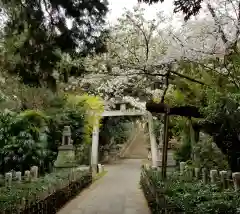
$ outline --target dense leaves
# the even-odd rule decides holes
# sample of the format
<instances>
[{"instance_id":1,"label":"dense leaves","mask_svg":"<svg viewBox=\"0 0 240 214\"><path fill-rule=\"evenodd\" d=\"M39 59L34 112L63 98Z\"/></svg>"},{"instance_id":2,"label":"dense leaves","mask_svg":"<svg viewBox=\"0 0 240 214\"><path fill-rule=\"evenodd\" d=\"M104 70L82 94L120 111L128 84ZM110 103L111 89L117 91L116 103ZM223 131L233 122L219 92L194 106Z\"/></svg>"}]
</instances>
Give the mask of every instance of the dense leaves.
<instances>
[{"instance_id":1,"label":"dense leaves","mask_svg":"<svg viewBox=\"0 0 240 214\"><path fill-rule=\"evenodd\" d=\"M217 185L210 184L206 185L201 181L192 180L187 178L180 177L178 173L174 173L173 175L169 175L167 180L163 181L159 175L157 171L143 169L143 173L141 177L141 185L144 192L147 198L153 213L161 213L165 212L174 213L184 212L185 213L198 213L196 214L211 213L237 213L240 201L239 200L239 193L236 193L233 189L223 190ZM153 195L153 190L157 194Z\"/></svg>"},{"instance_id":2,"label":"dense leaves","mask_svg":"<svg viewBox=\"0 0 240 214\"><path fill-rule=\"evenodd\" d=\"M77 160L79 164L89 164L89 151L94 118L86 114L89 109L94 110L94 105L97 106L96 113L98 113L98 108L101 112L101 101L97 98L86 96L72 96L70 101L69 96L59 95L50 101L52 102L47 107L41 111L37 110L30 110L20 111L19 113L7 110L1 113L0 118L0 169L1 173L7 172L11 170L19 170L23 172L31 167L31 166L36 165L40 167L40 173L51 171L53 163L56 159L57 152L62 140L62 131L65 126L70 126L72 134L72 138L76 151Z\"/></svg>"},{"instance_id":3,"label":"dense leaves","mask_svg":"<svg viewBox=\"0 0 240 214\"><path fill-rule=\"evenodd\" d=\"M25 182L20 184L13 181L12 188L4 187L6 186L0 187L0 202L1 212L5 212L14 213L19 211L19 202L24 199L30 203L25 206L21 206L22 212L25 213L37 213L42 212L47 213L51 213L55 212L65 204L69 200L78 193L85 187L91 183L92 177L88 171L84 171L78 170L76 173L76 181L70 181L69 178L70 173L69 170L60 170L60 171L48 174L42 177L38 178L38 180L34 182ZM53 194L49 193L49 186L55 190ZM60 181L63 185L59 188L58 187Z\"/></svg>"},{"instance_id":4,"label":"dense leaves","mask_svg":"<svg viewBox=\"0 0 240 214\"><path fill-rule=\"evenodd\" d=\"M0 2L4 13L3 15L7 16L7 21L4 32L6 53L7 59L14 58L14 64L10 66L6 63L8 71L19 75L24 83L36 86L46 86L55 91L57 90L56 70L58 63L62 59L61 52L72 56L76 55L84 57L90 53L97 53L105 51L104 37L106 32L104 25L105 21L104 18L108 10L106 1L53 1L44 0L42 1L6 1L4 0ZM75 74L81 71L78 66L73 66L72 70ZM66 70L64 75L70 75Z\"/></svg>"}]
</instances>

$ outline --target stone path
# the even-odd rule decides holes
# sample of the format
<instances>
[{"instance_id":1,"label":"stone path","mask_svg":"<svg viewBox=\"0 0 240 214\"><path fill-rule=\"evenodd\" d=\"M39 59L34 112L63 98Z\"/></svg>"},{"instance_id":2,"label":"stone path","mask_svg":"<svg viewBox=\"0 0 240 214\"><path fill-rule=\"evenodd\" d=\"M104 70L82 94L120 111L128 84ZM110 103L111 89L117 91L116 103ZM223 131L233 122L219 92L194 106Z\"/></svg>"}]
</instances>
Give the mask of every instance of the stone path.
<instances>
[{"instance_id":1,"label":"stone path","mask_svg":"<svg viewBox=\"0 0 240 214\"><path fill-rule=\"evenodd\" d=\"M81 194L74 199L58 212L58 214L150 214L146 201L140 188L139 182L140 176L140 169L142 161L138 159L132 160L124 160L119 164L104 167L108 171L106 175L91 185L88 189L84 190Z\"/></svg>"}]
</instances>

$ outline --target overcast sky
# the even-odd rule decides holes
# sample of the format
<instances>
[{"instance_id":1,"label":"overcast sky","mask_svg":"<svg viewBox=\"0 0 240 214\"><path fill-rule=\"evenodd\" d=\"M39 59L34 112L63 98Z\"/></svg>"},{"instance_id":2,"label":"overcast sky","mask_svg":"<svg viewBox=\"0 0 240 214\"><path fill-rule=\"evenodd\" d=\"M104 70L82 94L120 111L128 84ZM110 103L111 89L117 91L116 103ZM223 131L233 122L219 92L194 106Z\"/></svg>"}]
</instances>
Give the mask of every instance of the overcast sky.
<instances>
[{"instance_id":1,"label":"overcast sky","mask_svg":"<svg viewBox=\"0 0 240 214\"><path fill-rule=\"evenodd\" d=\"M138 0L108 0L109 2L109 7L110 11L108 15L108 21L112 23L116 21L122 14L124 12L124 8L129 9L131 10L134 6L139 5ZM153 19L155 16L157 12L162 11L167 15L169 15L173 14L173 0L167 0L162 3L154 4L150 5L141 3L141 7L145 8L145 17L148 19ZM179 18L181 19L182 17L178 15L179 16L175 16L174 22L176 22L180 19Z\"/></svg>"},{"instance_id":2,"label":"overcast sky","mask_svg":"<svg viewBox=\"0 0 240 214\"><path fill-rule=\"evenodd\" d=\"M173 16L172 24L177 27L180 27L182 22L183 22L183 16L181 13L173 14L173 10L174 8L173 1L175 0L166 0L162 3L159 3L150 5L141 3L141 7L145 8L145 17L148 19L152 19L155 17L157 12L162 11L168 16L174 15ZM110 12L108 14L108 20L111 24L112 23L116 22L119 17L121 16L124 11L125 8L129 10L133 9L133 7L139 4L137 0L108 0ZM199 16L197 17L202 18L206 15L201 12Z\"/></svg>"}]
</instances>

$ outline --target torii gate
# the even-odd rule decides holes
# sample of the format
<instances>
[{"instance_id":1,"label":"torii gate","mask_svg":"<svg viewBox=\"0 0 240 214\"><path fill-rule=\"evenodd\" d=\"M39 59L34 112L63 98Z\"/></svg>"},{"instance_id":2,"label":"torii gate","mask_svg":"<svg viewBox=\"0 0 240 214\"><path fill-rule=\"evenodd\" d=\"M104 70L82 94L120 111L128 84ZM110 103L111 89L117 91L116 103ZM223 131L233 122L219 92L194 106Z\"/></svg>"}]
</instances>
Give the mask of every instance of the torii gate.
<instances>
[{"instance_id":1,"label":"torii gate","mask_svg":"<svg viewBox=\"0 0 240 214\"><path fill-rule=\"evenodd\" d=\"M106 111L103 112L101 116L104 117L126 116L147 116L148 120L148 124L150 139L151 150L152 160L152 166L154 167L158 167L159 158L156 139L154 132L153 123L153 118L151 113L147 111L133 110L127 110L126 107L126 103L121 103L120 106L120 110ZM98 158L99 140L99 122L101 121L96 121L96 122L93 128L92 136L92 140L91 161L91 166L93 174L97 173Z\"/></svg>"}]
</instances>

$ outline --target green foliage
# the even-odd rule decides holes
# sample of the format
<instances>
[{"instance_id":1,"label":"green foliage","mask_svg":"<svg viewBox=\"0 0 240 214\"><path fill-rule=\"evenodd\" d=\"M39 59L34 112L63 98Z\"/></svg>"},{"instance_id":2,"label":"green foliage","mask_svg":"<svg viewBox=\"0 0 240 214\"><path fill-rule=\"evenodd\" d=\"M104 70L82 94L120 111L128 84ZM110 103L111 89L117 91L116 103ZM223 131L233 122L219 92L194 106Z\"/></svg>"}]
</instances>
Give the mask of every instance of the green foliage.
<instances>
[{"instance_id":1,"label":"green foliage","mask_svg":"<svg viewBox=\"0 0 240 214\"><path fill-rule=\"evenodd\" d=\"M125 144L128 139L130 135L130 133L133 129L132 124L133 119L129 117L107 117L102 120L102 124L99 135L100 149L100 155L104 154L104 151L110 152L112 149L116 149L118 145Z\"/></svg>"},{"instance_id":2,"label":"green foliage","mask_svg":"<svg viewBox=\"0 0 240 214\"><path fill-rule=\"evenodd\" d=\"M1 211L6 210L9 212L13 213L13 210L19 209L20 201L24 199L32 205L38 203L45 199L47 200L44 200L48 203L50 202L48 198L50 194L48 191L49 187L56 190L54 192L56 198L60 193L65 191L66 187L72 196L76 192L78 192L87 184L91 183L91 177L88 171L79 171L75 172L76 174L76 180L82 184L77 189L73 189L74 192L71 192L73 187L71 185L75 182L71 182L69 187L69 178L70 170L63 170L48 174L42 177L38 178L38 180L33 182L24 182L24 181L20 184L14 181L11 188L4 187L0 187L0 207ZM56 209L60 208L59 205L61 206L64 204L47 204L50 206L59 206L52 208ZM63 187L59 188L59 183L63 183ZM69 198L65 202L63 199L63 195L61 203L66 202L70 199ZM41 210L45 213L47 212L46 210ZM69 194L65 193L65 197ZM42 209L44 209L45 206L42 206ZM35 209L31 211L36 211Z\"/></svg>"},{"instance_id":3,"label":"green foliage","mask_svg":"<svg viewBox=\"0 0 240 214\"><path fill-rule=\"evenodd\" d=\"M100 137L107 137L107 141L109 141L113 137L116 144L121 144L125 143L125 142L129 136L132 119L128 117L113 117L111 118L107 118L103 120L101 129L100 133Z\"/></svg>"},{"instance_id":4,"label":"green foliage","mask_svg":"<svg viewBox=\"0 0 240 214\"><path fill-rule=\"evenodd\" d=\"M200 168L214 169L215 168L219 170L225 170L229 168L227 157L221 151L216 145L213 141L211 137L207 136L206 138L200 139L200 141L195 144L193 148L194 154L196 154L196 160L194 161L194 165Z\"/></svg>"},{"instance_id":5,"label":"green foliage","mask_svg":"<svg viewBox=\"0 0 240 214\"><path fill-rule=\"evenodd\" d=\"M53 102L53 106L48 110L49 119L48 142L50 142L50 146L51 150L57 152L57 147L61 144L62 136L62 131L65 126L70 126L71 128L73 144L75 145L76 149L76 155L78 163L83 164L89 164L89 151L91 144L91 138L93 126L96 119L100 119L99 115L103 110L103 106L102 102L98 97L94 97L86 95L80 96L67 94L62 99L58 99ZM89 112L92 111L97 115L90 115Z\"/></svg>"},{"instance_id":6,"label":"green foliage","mask_svg":"<svg viewBox=\"0 0 240 214\"><path fill-rule=\"evenodd\" d=\"M177 162L186 161L190 160L191 159L192 149L191 141L189 133L183 133L181 137L181 142L179 146L177 148L174 154L176 156L174 157Z\"/></svg>"},{"instance_id":7,"label":"green foliage","mask_svg":"<svg viewBox=\"0 0 240 214\"><path fill-rule=\"evenodd\" d=\"M28 110L18 112L6 111L0 114L0 170L2 173L11 170L19 170L21 171L28 170L32 165L36 165L40 167L40 172L43 173L51 170L51 166L56 159L58 148L62 140L62 131L65 126L70 126L71 128L73 144L75 145L78 162L80 164L84 163L89 164L89 152L93 123L96 117L87 115L90 109L100 113L103 108L98 98L85 95L76 97L75 100L78 100L77 104L67 98L71 96L59 95L51 97L51 102L48 103L44 111L28 109ZM71 99L75 99L73 95ZM94 99L96 101L94 107Z\"/></svg>"},{"instance_id":8,"label":"green foliage","mask_svg":"<svg viewBox=\"0 0 240 214\"><path fill-rule=\"evenodd\" d=\"M238 129L240 120L239 105L240 98L239 94L237 71L239 61L234 55L228 59L227 63L229 67L225 68L221 62L217 60L206 60L202 62L207 64L196 63L182 62L179 67L184 74L190 75L206 84L206 85L190 83L186 80L178 79L173 79L174 86L170 88L169 93L166 98L166 100L170 105L179 106L192 105L198 107L204 118L195 121L195 128L204 132L210 135L217 146L226 157L230 166L233 171L238 171L240 166L236 163L240 153L239 140L239 133ZM181 136L181 133L184 127L180 126L179 120L174 118L172 121L173 123L172 130L175 136ZM214 71L221 70L221 72L226 72L226 70L231 73L232 77L230 78Z\"/></svg>"},{"instance_id":9,"label":"green foliage","mask_svg":"<svg viewBox=\"0 0 240 214\"><path fill-rule=\"evenodd\" d=\"M14 0L9 1L1 0L1 8L4 12L0 15L7 17L7 21L4 30L4 52L7 53L3 55L5 68L8 72L19 75L24 83L33 86L46 86L55 92L57 89L56 69L59 68L59 63L61 60L66 61L62 57L62 53L69 56L70 60L64 63L70 68L65 70L65 66L57 73L60 75L80 75L85 71L78 65L72 64L72 59L79 57L83 57L93 53L101 53L106 51L105 44L105 38L107 31L104 26L105 22L105 17L108 10L107 5L107 1L74 1L70 0L66 1L35 1L37 0L23 2L25 3ZM73 25L68 25L70 19Z\"/></svg>"},{"instance_id":10,"label":"green foliage","mask_svg":"<svg viewBox=\"0 0 240 214\"><path fill-rule=\"evenodd\" d=\"M153 120L154 134L155 132L156 139L159 145L160 141L159 143L160 133L161 132L163 132L163 130L161 130L163 126L162 127L163 123L162 121L157 119L158 120Z\"/></svg>"},{"instance_id":11,"label":"green foliage","mask_svg":"<svg viewBox=\"0 0 240 214\"><path fill-rule=\"evenodd\" d=\"M169 175L167 180L163 181L156 171L151 170L147 170L143 168L143 173L141 177L141 185L148 200L151 206L153 213L162 213L166 212L171 213L184 213L188 214L193 213L201 214L206 213L223 213L237 213L238 208L240 204L239 197L240 195L232 189L225 190L221 190L221 188L216 185L209 184L207 185L203 184L202 181L198 181L194 180L180 178L180 174L176 173ZM156 194L152 194L153 189ZM149 179L149 183L145 181Z\"/></svg>"},{"instance_id":12,"label":"green foliage","mask_svg":"<svg viewBox=\"0 0 240 214\"><path fill-rule=\"evenodd\" d=\"M29 169L29 166L36 165L40 166L40 170L43 170L45 164L47 164L45 160L50 152L47 148L46 134L45 131L46 119L45 115L40 112L35 111L31 110L32 111L26 111L18 114L11 112L5 112L0 115L0 141L1 149L0 153L1 155L0 164L1 172L6 172L10 170L18 170L23 171Z\"/></svg>"},{"instance_id":13,"label":"green foliage","mask_svg":"<svg viewBox=\"0 0 240 214\"><path fill-rule=\"evenodd\" d=\"M81 112L84 112L84 124L85 122L84 128L82 131L84 134L84 141L87 143L91 143L91 138L92 132L94 125L98 125L100 126L102 124L95 124L101 119L101 115L104 110L103 100L100 97L96 96L90 96L86 94L84 94L80 96L78 95L67 95L67 107L75 109Z\"/></svg>"}]
</instances>

